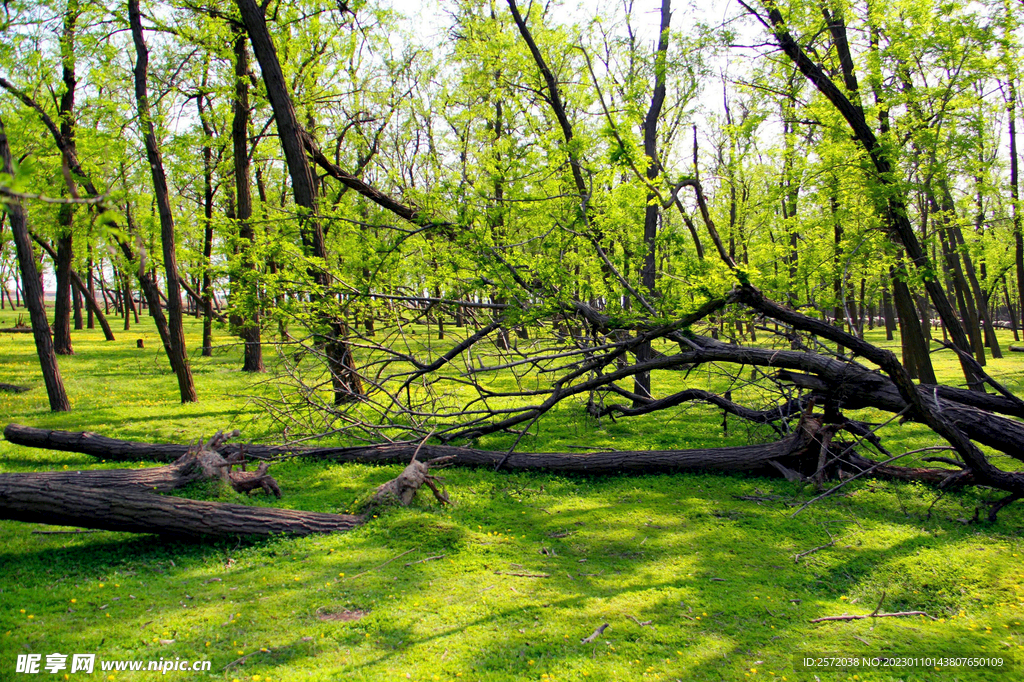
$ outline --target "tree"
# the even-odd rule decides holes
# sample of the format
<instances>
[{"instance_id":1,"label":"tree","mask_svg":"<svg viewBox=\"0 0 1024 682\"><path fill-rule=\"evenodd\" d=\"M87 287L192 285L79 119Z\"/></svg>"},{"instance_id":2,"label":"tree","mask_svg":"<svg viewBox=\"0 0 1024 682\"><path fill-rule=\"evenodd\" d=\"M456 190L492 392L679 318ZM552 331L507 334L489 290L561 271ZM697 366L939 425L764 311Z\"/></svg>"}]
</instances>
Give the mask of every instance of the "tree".
<instances>
[{"instance_id":1,"label":"tree","mask_svg":"<svg viewBox=\"0 0 1024 682\"><path fill-rule=\"evenodd\" d=\"M33 333L51 410L55 412L69 411L71 408L60 373L45 311L42 286L36 267L31 238L28 231L26 214L19 200L7 198L6 210L15 244L19 266L21 271L22 289L25 304L29 311ZM2 119L0 119L0 159L3 173L12 178L15 173L10 147Z\"/></svg>"},{"instance_id":2,"label":"tree","mask_svg":"<svg viewBox=\"0 0 1024 682\"><path fill-rule=\"evenodd\" d=\"M135 94L139 122L151 171L161 227L161 240L166 281L168 318L167 323L168 332L165 341L168 356L177 378L182 402L196 402L197 398L185 344L182 319L181 287L178 275L174 220L160 150L157 143L147 89L148 51L144 39L138 0L128 0L129 19L136 51L135 78ZM154 308L160 308L159 298Z\"/></svg>"}]
</instances>

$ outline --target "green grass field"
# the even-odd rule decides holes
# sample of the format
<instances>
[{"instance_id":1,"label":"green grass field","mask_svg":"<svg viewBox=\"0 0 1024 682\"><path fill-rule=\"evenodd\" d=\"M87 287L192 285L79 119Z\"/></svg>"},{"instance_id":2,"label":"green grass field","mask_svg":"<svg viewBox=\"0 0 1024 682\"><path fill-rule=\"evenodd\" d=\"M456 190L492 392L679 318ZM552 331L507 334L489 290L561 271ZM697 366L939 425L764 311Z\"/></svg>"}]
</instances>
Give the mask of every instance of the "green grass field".
<instances>
[{"instance_id":1,"label":"green grass field","mask_svg":"<svg viewBox=\"0 0 1024 682\"><path fill-rule=\"evenodd\" d=\"M782 480L720 475L664 475L591 478L453 469L445 473L454 505L443 510L425 494L409 508L388 510L352 533L251 543L184 544L120 533L37 534L48 527L3 521L0 530L0 680L35 679L14 673L17 654L95 653L98 660L209 659L211 672L102 672L69 674L66 679L291 681L310 680L815 680L1003 680L1024 678L1024 566L1020 503L1004 510L996 524L964 524L989 491L939 494L923 487L864 480L792 517L795 507L815 494ZM99 330L73 333L76 355L59 361L74 409L70 414L49 414L30 334L0 334L0 381L35 387L23 395L0 393L2 421L97 433L129 439L190 441L220 429L241 428L245 439L270 442L281 439L245 396L262 388L240 372L240 351L221 330L213 358L198 357L200 325L191 320L187 332L200 403L183 407L155 332L147 320L127 334L112 320L119 340L106 344ZM695 405L646 419L596 422L573 403L554 412L520 448L551 451L575 445L650 448L742 443L768 437L731 420L730 437L722 437L720 412ZM281 507L343 513L358 498L398 473L401 466L332 465L289 460L271 469L285 492ZM1004 669L867 668L805 672L794 665L801 657L878 655L1002 657ZM27 449L0 442L0 472L113 466L82 455ZM936 438L919 427L892 425L881 432L892 449L936 443ZM881 611L921 610L932 616L811 624L810 619L843 613L870 614L881 602ZM989 365L990 372L1018 390L1024 383L1024 353ZM957 368L945 352L935 356L940 376L955 382ZM509 438L498 436L480 440L483 447L508 447ZM605 622L610 626L590 644L580 642ZM12 326L16 313L0 312L0 327ZM836 543L794 562L794 556L829 542Z\"/></svg>"}]
</instances>

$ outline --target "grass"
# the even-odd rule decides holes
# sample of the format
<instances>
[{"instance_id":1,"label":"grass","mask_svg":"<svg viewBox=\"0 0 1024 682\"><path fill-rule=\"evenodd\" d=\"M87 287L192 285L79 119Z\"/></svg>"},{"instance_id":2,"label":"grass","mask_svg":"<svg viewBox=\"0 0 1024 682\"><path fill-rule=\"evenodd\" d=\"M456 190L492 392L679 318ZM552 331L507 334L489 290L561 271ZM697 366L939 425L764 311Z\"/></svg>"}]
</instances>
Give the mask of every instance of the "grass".
<instances>
[{"instance_id":1,"label":"grass","mask_svg":"<svg viewBox=\"0 0 1024 682\"><path fill-rule=\"evenodd\" d=\"M446 475L454 506L443 510L424 495L411 508L390 510L348 534L247 543L186 544L115 532L40 536L40 525L0 521L0 679L33 679L12 672L19 653L96 653L99 659L209 659L211 673L98 672L83 679L206 679L272 682L307 680L814 680L997 680L1019 676L1024 652L1024 551L1019 504L1004 510L997 524L964 524L988 491L938 494L923 487L866 481L791 518L795 506L814 494L781 480L719 475L578 477L452 469ZM208 359L191 353L201 403L183 407L154 331L147 322L107 344L97 330L74 333L76 355L59 361L75 409L66 415L49 414L30 334L0 335L0 381L33 385L28 394L0 394L0 414L8 421L137 439L187 441L223 428L241 427L253 441L276 437L244 397L257 388L241 372L238 348L225 346ZM696 406L644 420L593 421L573 405L557 410L525 448L550 451L571 444L645 448L745 442L765 435L734 426L723 439L719 412ZM399 466L330 465L292 460L272 469L285 491L281 506L338 513L401 470ZM796 657L829 653L847 656L884 652L913 655L998 656L1014 661L1012 669L858 669L812 673L795 669ZM0 441L0 472L112 466L82 455L25 449ZM921 610L932 616L811 624L812 617L874 611L883 595L882 611ZM917 426L886 426L890 447L919 446L936 440ZM1020 389L1023 358L1015 354L988 367L1000 379ZM953 381L958 369L944 354L935 355L939 374ZM199 346L199 327L191 321L187 332L190 349ZM836 542L795 562L793 556L829 542L829 532ZM592 643L580 642L604 622L610 627ZM508 446L506 437L482 439L484 447ZM0 327L10 326L16 315L3 311Z\"/></svg>"}]
</instances>

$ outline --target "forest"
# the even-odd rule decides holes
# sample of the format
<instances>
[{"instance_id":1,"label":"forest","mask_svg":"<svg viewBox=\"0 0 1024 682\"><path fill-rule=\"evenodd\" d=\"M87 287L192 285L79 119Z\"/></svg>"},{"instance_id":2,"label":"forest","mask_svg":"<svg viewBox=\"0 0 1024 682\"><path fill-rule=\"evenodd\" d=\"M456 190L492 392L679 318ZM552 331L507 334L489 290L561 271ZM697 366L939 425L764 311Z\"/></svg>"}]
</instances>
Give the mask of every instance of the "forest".
<instances>
[{"instance_id":1,"label":"forest","mask_svg":"<svg viewBox=\"0 0 1024 682\"><path fill-rule=\"evenodd\" d=\"M174 580L236 581L255 617L281 614L289 623L252 625L229 646L176 595L160 616L201 634L118 645L121 658L193 657L217 640L216 679L381 679L399 673L480 679L732 679L806 673L793 651L850 653L1013 657L1020 648L1018 535L1024 486L1024 254L1017 133L1023 5L1006 0L754 0L562 3L513 0L380 3L369 0L10 1L0 17L0 409L6 426L0 456L0 534L10 541L3 572L27 585L0 597L9 651L66 643L16 603L42 599L65 625L39 569L77 587L148 578L147 599L167 600ZM445 601L494 577L499 617L483 596L429 611L461 663L449 668L410 603ZM290 587L291 557L339 551L359 586L322 556ZM676 566L699 545L732 568ZM782 575L772 607L737 603L771 587L773 571ZM925 672L873 671L857 679L930 679ZM1004 658L970 671L964 679L995 679ZM146 617L132 611L118 627L129 640ZM337 594L331 607L309 592L318 579ZM104 642L90 627L78 635L84 647ZM476 641L489 651L463 661ZM985 552L984 569L963 547Z\"/></svg>"}]
</instances>

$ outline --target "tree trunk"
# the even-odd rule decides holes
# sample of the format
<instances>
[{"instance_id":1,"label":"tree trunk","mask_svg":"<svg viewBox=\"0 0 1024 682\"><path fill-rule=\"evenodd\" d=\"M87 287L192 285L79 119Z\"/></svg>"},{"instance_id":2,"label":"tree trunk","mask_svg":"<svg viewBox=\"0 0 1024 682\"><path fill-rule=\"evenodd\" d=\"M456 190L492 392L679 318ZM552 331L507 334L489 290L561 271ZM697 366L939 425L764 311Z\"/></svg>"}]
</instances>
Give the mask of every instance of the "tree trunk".
<instances>
[{"instance_id":1,"label":"tree trunk","mask_svg":"<svg viewBox=\"0 0 1024 682\"><path fill-rule=\"evenodd\" d=\"M121 272L119 279L123 293L122 297L124 302L124 306L123 327L125 331L130 330L132 315L138 316L134 302L134 296L131 287L129 278L126 273Z\"/></svg>"},{"instance_id":2,"label":"tree trunk","mask_svg":"<svg viewBox=\"0 0 1024 682\"><path fill-rule=\"evenodd\" d=\"M761 445L682 450L581 452L559 453L511 453L438 445L407 443L347 447L300 449L295 451L308 458L339 462L372 462L376 463L409 461L419 448L418 458L424 461L445 457L457 465L493 467L499 463L510 469L544 469L563 472L609 474L620 472L691 471L705 470L775 472L771 459L797 468L800 459L812 456L817 461L817 442L814 438L822 426L819 419L803 419L802 426L781 440ZM189 450L185 444L150 444L116 440L90 433L77 433L36 429L10 424L5 430L5 437L15 444L56 450L80 452L110 461L177 460ZM268 446L228 445L219 448L225 459L242 449L249 457L281 455L284 449ZM165 472L145 474L165 486L175 476L168 466ZM61 472L46 475L66 475Z\"/></svg>"},{"instance_id":3,"label":"tree trunk","mask_svg":"<svg viewBox=\"0 0 1024 682\"><path fill-rule=\"evenodd\" d=\"M886 333L886 340L891 342L894 338L894 332L896 328L896 324L892 301L888 286L883 284L883 294L882 309Z\"/></svg>"},{"instance_id":4,"label":"tree trunk","mask_svg":"<svg viewBox=\"0 0 1024 682\"><path fill-rule=\"evenodd\" d=\"M171 366L178 380L180 395L182 403L198 401L188 360L183 328L181 290L178 274L175 243L175 230L166 179L151 114L147 89L148 52L144 40L138 0L129 0L129 16L136 53L136 62L134 70L136 102L148 160L150 166L161 228L161 236L167 293L167 323L168 341L166 345Z\"/></svg>"},{"instance_id":5,"label":"tree trunk","mask_svg":"<svg viewBox=\"0 0 1024 682\"><path fill-rule=\"evenodd\" d=\"M65 204L58 209L58 223L62 233L58 240L57 253L54 262L57 284L54 305L53 341L55 352L59 355L73 355L71 336L71 271L73 254L72 249L72 214L71 207Z\"/></svg>"},{"instance_id":6,"label":"tree trunk","mask_svg":"<svg viewBox=\"0 0 1024 682\"><path fill-rule=\"evenodd\" d=\"M80 291L77 287L72 287L73 316L74 322L74 328L76 331L80 331L84 329L83 308L83 298Z\"/></svg>"},{"instance_id":7,"label":"tree trunk","mask_svg":"<svg viewBox=\"0 0 1024 682\"><path fill-rule=\"evenodd\" d=\"M244 34L238 34L234 43L235 95L233 101L232 135L236 204L236 215L238 222L239 249L242 255L242 263L245 268L254 268L255 264L250 255L254 246L254 233L251 222L252 204L248 142L249 110L248 81L249 63ZM264 372L259 313L254 306L251 316L239 324L239 334L244 343L243 372Z\"/></svg>"},{"instance_id":8,"label":"tree trunk","mask_svg":"<svg viewBox=\"0 0 1024 682\"><path fill-rule=\"evenodd\" d=\"M83 295L87 301L87 329L95 329L94 307L96 307L95 300L94 275L93 269L94 267L92 252L92 244L88 245L88 256L86 278L86 289L87 293ZM91 298L92 306L88 303Z\"/></svg>"},{"instance_id":9,"label":"tree trunk","mask_svg":"<svg viewBox=\"0 0 1024 682\"><path fill-rule=\"evenodd\" d=\"M228 439L220 432L208 442L187 452L170 465L147 469L72 471L0 474L0 518L59 525L83 526L108 530L159 534L192 539L242 536L300 535L348 530L366 521L373 509L389 504L409 505L421 486L427 485L443 505L450 501L436 486L437 478L429 474L430 465L412 460L399 476L379 487L364 507L361 515L340 515L206 502L155 495L161 491L171 491L197 481L217 480L243 494L257 489L281 497L281 492L275 480L266 474L270 463L264 462L253 472L244 471L244 454L228 461L216 451ZM243 464L242 471L230 472L234 464ZM239 435L236 430L227 437Z\"/></svg>"},{"instance_id":10,"label":"tree trunk","mask_svg":"<svg viewBox=\"0 0 1024 682\"><path fill-rule=\"evenodd\" d=\"M360 524L361 517L201 501L119 489L113 495L111 489L84 487L73 484L54 487L42 475L24 474L0 474L0 517L25 522L94 528L112 531L158 534L192 540L204 538L232 538L237 536L268 537L279 535L306 535L350 530Z\"/></svg>"},{"instance_id":11,"label":"tree trunk","mask_svg":"<svg viewBox=\"0 0 1024 682\"><path fill-rule=\"evenodd\" d=\"M761 445L683 450L550 453L512 453L428 444L401 443L346 447L299 449L296 453L305 458L336 462L391 463L442 461L447 464L521 470L542 470L573 474L612 475L623 473L726 471L772 476L810 476L818 470L823 443L835 432L835 426L823 426L820 418L804 415L792 433L778 441ZM11 424L5 429L9 442L34 447L81 452L108 460L123 461L180 459L189 450L185 444L150 444L116 440L93 434L41 430ZM178 474L176 465L149 469L0 475L0 493L5 479L22 476L49 480L53 489L72 486L117 488L119 493L149 486L162 490L173 490L175 486L203 477L194 471ZM880 466L874 476L943 485L956 470ZM219 450L227 459L241 451L256 457L271 457L288 452L282 448L254 445L222 445ZM838 464L860 471L878 463L848 452ZM90 522L71 521L65 525L94 525ZM150 528L141 532L169 532Z\"/></svg>"},{"instance_id":12,"label":"tree trunk","mask_svg":"<svg viewBox=\"0 0 1024 682\"><path fill-rule=\"evenodd\" d=\"M57 362L44 305L43 293L32 247L32 241L28 231L25 211L18 200L9 200L6 208L10 221L12 234L21 271L25 303L29 311L35 342L51 410L57 412L71 410ZM3 172L13 175L14 171L9 145L2 119L0 119L0 160Z\"/></svg>"},{"instance_id":13,"label":"tree trunk","mask_svg":"<svg viewBox=\"0 0 1024 682\"><path fill-rule=\"evenodd\" d=\"M56 290L54 310L53 340L55 352L60 355L73 355L71 336L71 275L73 256L73 229L74 205L64 204L58 207L57 217L58 230L57 253L54 262L56 281ZM60 48L62 59L62 79L65 86L59 104L61 133L72 145L74 140L74 102L77 82L75 72L75 34L78 15L78 0L69 0L64 17L64 23L60 41ZM62 158L62 164L65 168L68 189L75 195L74 181L67 169L67 161Z\"/></svg>"},{"instance_id":14,"label":"tree trunk","mask_svg":"<svg viewBox=\"0 0 1024 682\"><path fill-rule=\"evenodd\" d=\"M1015 341L1020 341L1020 337L1017 325L1017 318L1012 304L1008 285L1004 274L1002 278L1003 291L1006 305L1010 328L1012 331Z\"/></svg>"},{"instance_id":15,"label":"tree trunk","mask_svg":"<svg viewBox=\"0 0 1024 682\"><path fill-rule=\"evenodd\" d=\"M931 363L928 345L914 304L913 297L905 280L905 271L901 262L896 270L890 270L893 283L894 299L899 322L900 335L903 346L903 362L911 376L923 383L933 384L938 383Z\"/></svg>"},{"instance_id":16,"label":"tree trunk","mask_svg":"<svg viewBox=\"0 0 1024 682\"><path fill-rule=\"evenodd\" d=\"M203 322L203 337L201 354L204 358L212 356L213 292L211 271L212 263L214 191L213 186L213 177L214 169L212 143L214 133L206 115L204 104L205 93L201 91L196 98L198 113L204 133L204 141L202 146L204 191L203 196L204 222L202 296ZM198 301L196 307L198 313Z\"/></svg>"},{"instance_id":17,"label":"tree trunk","mask_svg":"<svg viewBox=\"0 0 1024 682\"><path fill-rule=\"evenodd\" d=\"M319 217L317 192L312 171L305 153L304 132L298 121L276 51L267 27L263 11L254 0L236 0L262 74L274 115L280 142L285 155L295 203L301 208L299 226L304 248L317 259L329 261ZM335 405L345 403L363 394L362 382L354 368L353 355L344 333L346 329L343 323L333 318L328 308L318 314L320 327L325 328L326 341L324 346L331 371ZM314 282L325 290L330 284L330 276L323 268L311 267L309 273Z\"/></svg>"},{"instance_id":18,"label":"tree trunk","mask_svg":"<svg viewBox=\"0 0 1024 682\"><path fill-rule=\"evenodd\" d=\"M655 78L652 99L644 121L644 152L647 159L646 177L652 186L656 184L660 171L658 148L658 125L666 96L667 53L669 45L669 25L671 17L671 0L662 0L660 14L660 31L655 58ZM648 190L644 217L644 259L641 272L643 289L652 302L656 295L656 240L661 215L656 193ZM645 398L651 398L651 375L645 372L636 375L634 381L634 393ZM652 350L650 342L639 345L636 352L636 362L644 362L651 357Z\"/></svg>"}]
</instances>

